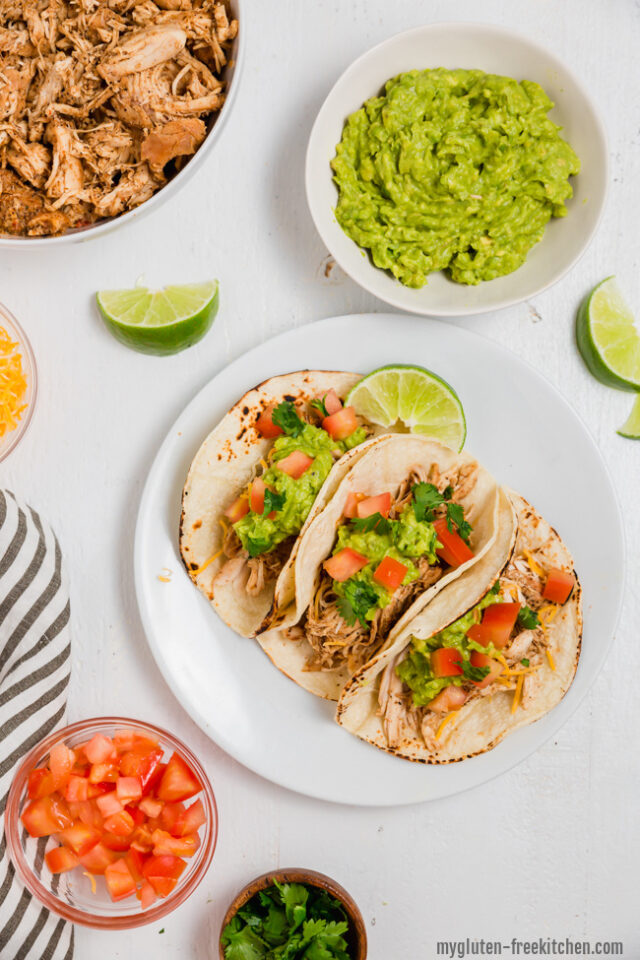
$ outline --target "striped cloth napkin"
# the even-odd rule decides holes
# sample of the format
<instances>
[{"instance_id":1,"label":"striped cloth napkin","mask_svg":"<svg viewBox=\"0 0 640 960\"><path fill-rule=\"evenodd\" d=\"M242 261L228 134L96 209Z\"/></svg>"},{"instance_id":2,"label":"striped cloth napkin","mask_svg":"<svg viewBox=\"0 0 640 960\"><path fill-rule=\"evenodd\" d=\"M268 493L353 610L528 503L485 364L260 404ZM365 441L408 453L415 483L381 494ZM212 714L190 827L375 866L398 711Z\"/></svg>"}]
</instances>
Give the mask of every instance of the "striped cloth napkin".
<instances>
[{"instance_id":1,"label":"striped cloth napkin","mask_svg":"<svg viewBox=\"0 0 640 960\"><path fill-rule=\"evenodd\" d=\"M50 913L23 888L7 855L4 831L4 813L13 773L22 756L61 722L66 708L66 696L70 673L70 603L59 544L53 531L36 512L8 491L0 490L0 890L0 959L5 960L72 960L74 946L72 925Z\"/></svg>"}]
</instances>

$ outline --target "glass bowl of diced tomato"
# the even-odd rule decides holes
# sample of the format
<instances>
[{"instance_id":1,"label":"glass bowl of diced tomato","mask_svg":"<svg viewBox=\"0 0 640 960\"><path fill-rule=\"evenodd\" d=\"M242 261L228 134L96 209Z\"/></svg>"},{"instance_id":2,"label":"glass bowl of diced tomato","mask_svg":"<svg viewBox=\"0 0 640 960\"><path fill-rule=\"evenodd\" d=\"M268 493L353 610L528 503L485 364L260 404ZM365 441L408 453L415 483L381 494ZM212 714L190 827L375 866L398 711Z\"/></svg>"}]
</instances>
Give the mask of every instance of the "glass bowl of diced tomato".
<instances>
[{"instance_id":1,"label":"glass bowl of diced tomato","mask_svg":"<svg viewBox=\"0 0 640 960\"><path fill-rule=\"evenodd\" d=\"M218 820L214 793L202 765L185 745L162 729L133 719L97 718L77 723L51 734L30 751L19 766L9 792L5 818L7 848L20 880L46 907L70 921L97 928L126 929L159 920L188 898L209 868L217 841Z\"/></svg>"}]
</instances>

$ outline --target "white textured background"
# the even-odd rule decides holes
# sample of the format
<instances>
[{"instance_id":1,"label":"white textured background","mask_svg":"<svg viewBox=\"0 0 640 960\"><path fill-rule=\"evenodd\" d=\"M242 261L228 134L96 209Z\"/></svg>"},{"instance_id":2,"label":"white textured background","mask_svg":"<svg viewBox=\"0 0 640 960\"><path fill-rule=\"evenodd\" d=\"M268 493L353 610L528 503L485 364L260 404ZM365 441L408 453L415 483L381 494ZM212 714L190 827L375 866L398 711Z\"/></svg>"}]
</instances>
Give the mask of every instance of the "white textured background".
<instances>
[{"instance_id":1,"label":"white textured background","mask_svg":"<svg viewBox=\"0 0 640 960\"><path fill-rule=\"evenodd\" d=\"M158 926L116 935L77 929L77 960L137 960L142 956L214 959L220 917L240 884L275 865L310 865L335 876L357 897L370 931L370 960L430 960L438 938L555 936L624 939L625 957L640 958L638 895L640 756L638 748L640 652L639 633L640 446L615 435L631 404L631 395L609 391L589 378L573 345L573 317L580 298L593 284L614 271L639 313L638 222L640 216L639 3L628 0L405 0L276 0L270 4L248 0L247 55L239 98L217 149L194 180L155 214L99 241L46 253L4 252L0 260L0 297L26 326L38 358L41 394L26 440L0 469L0 480L46 514L58 531L71 573L74 654L69 719L113 712L140 716L167 726L192 745L212 776L220 807L221 834L212 869L192 899ZM139 622L132 582L132 534L145 474L167 429L192 395L227 362L271 334L334 314L387 309L336 271L324 278L325 252L310 220L303 192L303 155L314 115L337 75L361 52L395 32L435 19L487 20L513 26L549 47L587 82L608 123L613 181L606 218L585 258L563 282L531 303L461 323L510 346L553 380L590 426L614 475L626 520L629 557L625 611L607 667L578 711L556 738L508 775L455 799L394 811L335 807L290 794L250 774L208 741L173 699L152 660ZM91 296L98 288L131 286L142 272L151 285L219 277L222 291L220 315L205 342L180 356L159 360L130 352L111 339L93 310ZM599 550L598 503L592 504L593 550Z\"/></svg>"}]
</instances>

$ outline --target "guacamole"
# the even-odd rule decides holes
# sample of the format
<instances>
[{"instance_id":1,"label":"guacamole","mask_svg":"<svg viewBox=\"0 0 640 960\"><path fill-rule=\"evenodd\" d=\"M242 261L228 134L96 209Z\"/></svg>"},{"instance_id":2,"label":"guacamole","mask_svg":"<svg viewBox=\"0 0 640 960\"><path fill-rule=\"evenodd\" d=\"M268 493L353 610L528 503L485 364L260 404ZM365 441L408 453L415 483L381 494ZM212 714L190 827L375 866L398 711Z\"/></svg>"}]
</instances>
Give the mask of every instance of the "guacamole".
<instances>
[{"instance_id":1,"label":"guacamole","mask_svg":"<svg viewBox=\"0 0 640 960\"><path fill-rule=\"evenodd\" d=\"M372 577L384 557L388 556L403 564L407 569L401 585L407 585L418 578L419 570L412 560L425 555L431 565L437 562L436 550L437 538L431 522L417 520L411 503L405 506L398 519L390 521L381 517L374 529L358 530L360 524L346 523L339 527L335 546L333 551L334 555L347 547L369 559L369 563L346 581L333 581L333 589L337 596L347 601L356 618L363 622L372 621L379 608L383 608L390 603L392 595Z\"/></svg>"},{"instance_id":2,"label":"guacamole","mask_svg":"<svg viewBox=\"0 0 640 960\"><path fill-rule=\"evenodd\" d=\"M260 476L267 488L277 496L277 507L260 515L251 510L233 525L244 549L253 557L270 551L290 536L298 534L304 523L322 486L334 463L332 452L337 449L344 452L364 441L367 435L365 429L359 426L346 440L334 441L325 430L312 424L305 423L296 435L283 435L276 439L270 454L272 465ZM299 478L295 479L277 468L277 463L298 449L313 459L313 463Z\"/></svg>"},{"instance_id":3,"label":"guacamole","mask_svg":"<svg viewBox=\"0 0 640 960\"><path fill-rule=\"evenodd\" d=\"M450 685L462 686L466 681L464 675L435 678L431 664L431 651L443 647L453 647L459 651L463 659L468 661L473 650L489 655L494 655L499 652L490 644L486 648L465 636L473 624L480 622L482 610L491 605L502 601L499 592L499 582L478 603L460 618L429 639L412 638L410 651L407 656L396 668L397 675L413 691L413 701L415 706L424 706L436 697L441 690Z\"/></svg>"},{"instance_id":4,"label":"guacamole","mask_svg":"<svg viewBox=\"0 0 640 960\"><path fill-rule=\"evenodd\" d=\"M447 270L453 282L476 284L508 274L521 266L532 246L542 239L548 220L567 215L565 202L573 193L569 177L580 172L580 161L547 114L554 105L539 84L471 70L438 69L406 72L388 81L382 96L372 98L348 118L332 164L339 193L335 217L347 235L362 247L370 250L374 265L388 270L407 287L421 288L432 271Z\"/></svg>"}]
</instances>

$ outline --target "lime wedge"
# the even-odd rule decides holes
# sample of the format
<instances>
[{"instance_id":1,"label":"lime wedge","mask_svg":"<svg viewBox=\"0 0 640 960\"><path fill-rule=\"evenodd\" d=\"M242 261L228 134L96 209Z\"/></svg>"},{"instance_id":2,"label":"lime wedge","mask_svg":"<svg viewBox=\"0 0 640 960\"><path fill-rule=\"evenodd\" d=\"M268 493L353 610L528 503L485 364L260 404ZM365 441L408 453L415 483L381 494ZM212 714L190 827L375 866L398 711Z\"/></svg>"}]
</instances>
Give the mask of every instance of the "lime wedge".
<instances>
[{"instance_id":1,"label":"lime wedge","mask_svg":"<svg viewBox=\"0 0 640 960\"><path fill-rule=\"evenodd\" d=\"M128 290L99 291L96 296L97 304L106 325L117 339L131 348L148 354L165 355L176 353L194 344L204 336L211 326L218 310L218 281L176 286L168 286L158 291L152 291L142 285Z\"/></svg>"},{"instance_id":2,"label":"lime wedge","mask_svg":"<svg viewBox=\"0 0 640 960\"><path fill-rule=\"evenodd\" d=\"M372 372L356 384L348 394L346 402L355 407L356 412L369 420L386 428L398 427L433 438L457 451L461 450L466 436L466 425L463 408L457 395L450 385L437 375L422 367L410 365L388 365Z\"/></svg>"},{"instance_id":3,"label":"lime wedge","mask_svg":"<svg viewBox=\"0 0 640 960\"><path fill-rule=\"evenodd\" d=\"M593 375L604 384L623 390L640 390L640 332L635 324L633 314L625 302L614 277L609 277L596 286L585 299L579 308L576 327L577 343L584 360Z\"/></svg>"},{"instance_id":4,"label":"lime wedge","mask_svg":"<svg viewBox=\"0 0 640 960\"><path fill-rule=\"evenodd\" d=\"M620 436L631 439L640 440L640 395L638 395L635 400L629 416L621 428L617 432Z\"/></svg>"}]
</instances>

